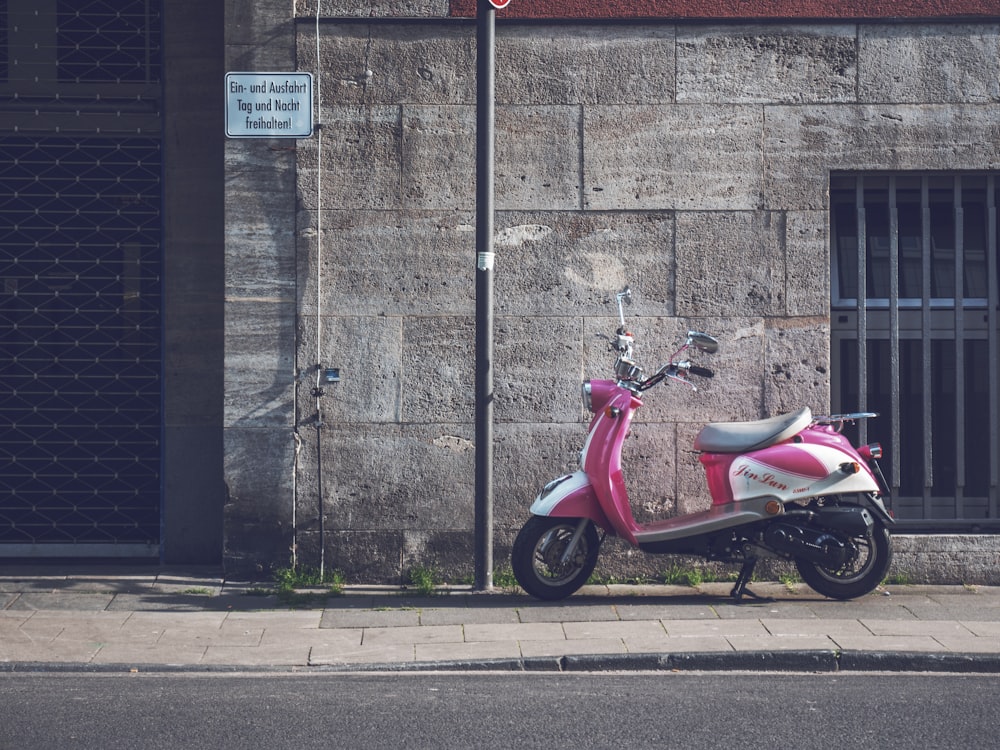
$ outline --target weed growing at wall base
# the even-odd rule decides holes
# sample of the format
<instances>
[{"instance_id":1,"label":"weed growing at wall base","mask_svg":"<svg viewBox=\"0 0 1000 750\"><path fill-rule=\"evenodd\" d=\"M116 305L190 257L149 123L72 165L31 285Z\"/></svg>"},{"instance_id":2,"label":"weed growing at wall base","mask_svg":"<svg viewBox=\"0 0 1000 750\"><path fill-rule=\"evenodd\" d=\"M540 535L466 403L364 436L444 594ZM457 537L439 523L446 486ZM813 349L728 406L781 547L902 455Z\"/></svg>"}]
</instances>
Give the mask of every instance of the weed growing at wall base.
<instances>
[{"instance_id":1,"label":"weed growing at wall base","mask_svg":"<svg viewBox=\"0 0 1000 750\"><path fill-rule=\"evenodd\" d=\"M409 584L413 586L421 595L428 596L432 595L436 593L436 587L440 580L440 576L436 570L432 568L420 566L415 566L409 570L408 576Z\"/></svg>"},{"instance_id":2,"label":"weed growing at wall base","mask_svg":"<svg viewBox=\"0 0 1000 750\"><path fill-rule=\"evenodd\" d=\"M337 570L325 571L322 575L318 569L307 567L300 568L282 568L274 571L274 580L279 590L287 590L310 587L326 587L338 594L342 592L345 581L342 573Z\"/></svg>"}]
</instances>

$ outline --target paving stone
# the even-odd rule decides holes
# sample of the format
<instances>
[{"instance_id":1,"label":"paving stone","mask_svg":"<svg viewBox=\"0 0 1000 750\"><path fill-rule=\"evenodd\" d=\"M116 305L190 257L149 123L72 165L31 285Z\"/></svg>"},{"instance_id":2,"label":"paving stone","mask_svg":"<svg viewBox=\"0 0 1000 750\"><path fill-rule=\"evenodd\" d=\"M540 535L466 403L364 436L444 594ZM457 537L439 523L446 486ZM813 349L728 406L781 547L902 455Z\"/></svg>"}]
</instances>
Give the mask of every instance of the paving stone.
<instances>
[{"instance_id":1,"label":"paving stone","mask_svg":"<svg viewBox=\"0 0 1000 750\"><path fill-rule=\"evenodd\" d=\"M310 610L308 611L279 611L257 612L233 612L228 614L224 621L225 626L259 627L266 629L279 629L283 630L298 629L318 629L323 615L323 610Z\"/></svg>"},{"instance_id":2,"label":"paving stone","mask_svg":"<svg viewBox=\"0 0 1000 750\"><path fill-rule=\"evenodd\" d=\"M591 654L606 654L627 653L624 641L619 638L596 638L592 639L537 641L536 640L520 641L521 654L526 657L557 656Z\"/></svg>"},{"instance_id":3,"label":"paving stone","mask_svg":"<svg viewBox=\"0 0 1000 750\"><path fill-rule=\"evenodd\" d=\"M563 622L563 628L566 638L571 640L601 638L650 638L661 637L665 639L667 635L660 621L647 621L615 622Z\"/></svg>"},{"instance_id":4,"label":"paving stone","mask_svg":"<svg viewBox=\"0 0 1000 750\"><path fill-rule=\"evenodd\" d=\"M35 640L10 640L5 638L0 641L0 662L12 662L31 663L35 662L78 663L89 663L102 646L98 643L74 641L65 641L61 642L49 641L40 642Z\"/></svg>"},{"instance_id":5,"label":"paving stone","mask_svg":"<svg viewBox=\"0 0 1000 750\"><path fill-rule=\"evenodd\" d=\"M515 659L521 656L521 649L516 641L476 641L478 642L435 644L415 644L416 661L469 661L495 659Z\"/></svg>"},{"instance_id":6,"label":"paving stone","mask_svg":"<svg viewBox=\"0 0 1000 750\"><path fill-rule=\"evenodd\" d=\"M618 605L616 609L621 620L645 620L649 619L672 620L690 619L695 620L716 620L720 618L718 612L712 605L695 602L689 604L628 604Z\"/></svg>"},{"instance_id":7,"label":"paving stone","mask_svg":"<svg viewBox=\"0 0 1000 750\"><path fill-rule=\"evenodd\" d=\"M703 635L699 636L668 637L663 653L720 652L730 652L734 650L729 640L725 637L719 636Z\"/></svg>"},{"instance_id":8,"label":"paving stone","mask_svg":"<svg viewBox=\"0 0 1000 750\"><path fill-rule=\"evenodd\" d=\"M552 640L565 639L565 634L561 623L524 623L518 624L467 625L464 629L465 640L469 642L482 641L517 641L522 642L532 640Z\"/></svg>"},{"instance_id":9,"label":"paving stone","mask_svg":"<svg viewBox=\"0 0 1000 750\"><path fill-rule=\"evenodd\" d=\"M113 594L81 593L68 592L46 593L26 592L8 605L8 610L40 610L44 609L57 610L90 611L98 611L106 609L113 599Z\"/></svg>"},{"instance_id":10,"label":"paving stone","mask_svg":"<svg viewBox=\"0 0 1000 750\"><path fill-rule=\"evenodd\" d=\"M767 618L760 621L772 637L796 636L829 635L842 635L864 636L872 634L870 630L857 620L804 619L791 619Z\"/></svg>"},{"instance_id":11,"label":"paving stone","mask_svg":"<svg viewBox=\"0 0 1000 750\"><path fill-rule=\"evenodd\" d=\"M653 630L646 632L626 632L622 638L629 653L662 653L670 650L670 644L674 644L681 639L670 639L661 627L659 631Z\"/></svg>"},{"instance_id":12,"label":"paving stone","mask_svg":"<svg viewBox=\"0 0 1000 750\"><path fill-rule=\"evenodd\" d=\"M340 648L325 645L314 647L311 652L309 660L310 666L357 663L394 663L415 661L415 647L413 643L388 645L360 646L349 648Z\"/></svg>"},{"instance_id":13,"label":"paving stone","mask_svg":"<svg viewBox=\"0 0 1000 750\"><path fill-rule=\"evenodd\" d=\"M134 579L127 577L117 578L99 579L84 577L77 578L69 576L57 589L61 592L97 593L111 593L115 594L148 592L153 590L153 580L144 578Z\"/></svg>"},{"instance_id":14,"label":"paving stone","mask_svg":"<svg viewBox=\"0 0 1000 750\"><path fill-rule=\"evenodd\" d=\"M670 637L696 636L712 635L729 636L768 635L767 631L759 620L727 620L705 621L677 620L664 620L663 626Z\"/></svg>"},{"instance_id":15,"label":"paving stone","mask_svg":"<svg viewBox=\"0 0 1000 750\"><path fill-rule=\"evenodd\" d=\"M459 625L441 626L399 627L391 628L377 627L365 628L363 633L362 644L366 646L426 643L455 643L464 641L463 628Z\"/></svg>"},{"instance_id":16,"label":"paving stone","mask_svg":"<svg viewBox=\"0 0 1000 750\"><path fill-rule=\"evenodd\" d=\"M171 627L217 629L221 628L228 614L224 612L178 612L173 611L169 612L134 612L125 621L121 627L129 629L164 630Z\"/></svg>"},{"instance_id":17,"label":"paving stone","mask_svg":"<svg viewBox=\"0 0 1000 750\"><path fill-rule=\"evenodd\" d=\"M931 652L943 650L942 644L931 636L879 636L873 635L865 636L839 635L831 637L837 647L844 651L861 651L865 652L898 651Z\"/></svg>"},{"instance_id":18,"label":"paving stone","mask_svg":"<svg viewBox=\"0 0 1000 750\"><path fill-rule=\"evenodd\" d=\"M860 621L871 633L877 636L928 636L935 637L940 635L947 636L966 636L971 635L971 631L959 622L944 620L925 621L913 620L882 620L865 618Z\"/></svg>"},{"instance_id":19,"label":"paving stone","mask_svg":"<svg viewBox=\"0 0 1000 750\"><path fill-rule=\"evenodd\" d=\"M231 609L229 601L214 597L195 595L186 595L175 592L157 592L150 590L143 593L117 593L108 605L107 609L117 611L182 611L227 610Z\"/></svg>"},{"instance_id":20,"label":"paving stone","mask_svg":"<svg viewBox=\"0 0 1000 750\"><path fill-rule=\"evenodd\" d=\"M292 644L261 646L251 648L222 645L214 645L207 647L200 663L207 664L242 666L308 666L312 647L308 645Z\"/></svg>"},{"instance_id":21,"label":"paving stone","mask_svg":"<svg viewBox=\"0 0 1000 750\"><path fill-rule=\"evenodd\" d=\"M32 611L16 610L12 611L0 610L0 630L7 628L16 628L29 619L32 615Z\"/></svg>"},{"instance_id":22,"label":"paving stone","mask_svg":"<svg viewBox=\"0 0 1000 750\"><path fill-rule=\"evenodd\" d=\"M175 644L163 647L138 643L112 643L101 646L92 659L93 664L176 665L191 665L200 663L207 646L179 646Z\"/></svg>"},{"instance_id":23,"label":"paving stone","mask_svg":"<svg viewBox=\"0 0 1000 750\"><path fill-rule=\"evenodd\" d=\"M614 607L606 604L582 607L568 606L540 606L523 608L519 610L520 621L526 623L577 621L575 620L592 621L618 621L619 617Z\"/></svg>"},{"instance_id":24,"label":"paving stone","mask_svg":"<svg viewBox=\"0 0 1000 750\"><path fill-rule=\"evenodd\" d=\"M43 642L49 641L55 638L66 629L67 625L73 625L62 619L48 621L42 620L37 621L31 620L22 623L15 629L4 628L0 633L5 637L16 637L23 637L34 641Z\"/></svg>"},{"instance_id":25,"label":"paving stone","mask_svg":"<svg viewBox=\"0 0 1000 750\"><path fill-rule=\"evenodd\" d=\"M914 614L909 609L894 602L890 603L882 603L877 600L856 600L844 602L819 602L810 604L808 608L821 618L846 619L857 619L875 616L881 619L890 619L909 620L916 619Z\"/></svg>"},{"instance_id":26,"label":"paving stone","mask_svg":"<svg viewBox=\"0 0 1000 750\"><path fill-rule=\"evenodd\" d=\"M936 640L949 651L959 653L981 653L995 654L1000 653L1000 637L975 637L953 636L935 636Z\"/></svg>"},{"instance_id":27,"label":"paving stone","mask_svg":"<svg viewBox=\"0 0 1000 750\"><path fill-rule=\"evenodd\" d=\"M252 647L260 644L263 633L263 629L223 629L217 630L198 628L173 627L166 629L157 641L157 646L198 646L219 645Z\"/></svg>"},{"instance_id":28,"label":"paving stone","mask_svg":"<svg viewBox=\"0 0 1000 750\"><path fill-rule=\"evenodd\" d=\"M352 647L361 645L364 630L360 628L350 629L311 629L305 628L283 629L274 628L265 630L261 638L260 646L296 645Z\"/></svg>"},{"instance_id":29,"label":"paving stone","mask_svg":"<svg viewBox=\"0 0 1000 750\"><path fill-rule=\"evenodd\" d=\"M753 635L749 636L729 636L727 639L735 651L811 651L834 650L838 647L832 639L824 635L762 636Z\"/></svg>"},{"instance_id":30,"label":"paving stone","mask_svg":"<svg viewBox=\"0 0 1000 750\"><path fill-rule=\"evenodd\" d=\"M381 596L349 594L344 596L334 597L326 601L325 609L331 611L366 609L373 609L379 606L384 606L385 597Z\"/></svg>"},{"instance_id":31,"label":"paving stone","mask_svg":"<svg viewBox=\"0 0 1000 750\"><path fill-rule=\"evenodd\" d=\"M814 611L807 603L771 602L748 602L741 604L722 604L715 607L719 619L760 619L764 618L779 619L819 619Z\"/></svg>"},{"instance_id":32,"label":"paving stone","mask_svg":"<svg viewBox=\"0 0 1000 750\"><path fill-rule=\"evenodd\" d=\"M491 608L467 607L465 608L431 609L420 611L420 625L481 624L520 623L519 611L514 608Z\"/></svg>"},{"instance_id":33,"label":"paving stone","mask_svg":"<svg viewBox=\"0 0 1000 750\"><path fill-rule=\"evenodd\" d=\"M53 592L65 581L65 576L53 576L41 575L28 577L20 576L0 576L0 592Z\"/></svg>"},{"instance_id":34,"label":"paving stone","mask_svg":"<svg viewBox=\"0 0 1000 750\"><path fill-rule=\"evenodd\" d=\"M38 626L44 623L57 624L61 626L75 629L90 627L106 627L119 628L131 619L132 613L106 611L71 611L55 609L35 610L23 626L28 627Z\"/></svg>"},{"instance_id":35,"label":"paving stone","mask_svg":"<svg viewBox=\"0 0 1000 750\"><path fill-rule=\"evenodd\" d=\"M990 637L1000 637L1000 621L972 621L962 620L961 625L977 636Z\"/></svg>"},{"instance_id":36,"label":"paving stone","mask_svg":"<svg viewBox=\"0 0 1000 750\"><path fill-rule=\"evenodd\" d=\"M593 587L595 592L601 595L607 595L635 600L637 604L655 603L658 599L673 599L679 597L690 596L692 592L690 587L686 586L666 584L646 584L639 586L632 584L609 584L602 587Z\"/></svg>"},{"instance_id":37,"label":"paving stone","mask_svg":"<svg viewBox=\"0 0 1000 750\"><path fill-rule=\"evenodd\" d=\"M385 627L398 627L417 626L420 622L420 613L417 609L401 610L397 609L387 610L379 610L327 610L323 613L320 624L320 628Z\"/></svg>"}]
</instances>

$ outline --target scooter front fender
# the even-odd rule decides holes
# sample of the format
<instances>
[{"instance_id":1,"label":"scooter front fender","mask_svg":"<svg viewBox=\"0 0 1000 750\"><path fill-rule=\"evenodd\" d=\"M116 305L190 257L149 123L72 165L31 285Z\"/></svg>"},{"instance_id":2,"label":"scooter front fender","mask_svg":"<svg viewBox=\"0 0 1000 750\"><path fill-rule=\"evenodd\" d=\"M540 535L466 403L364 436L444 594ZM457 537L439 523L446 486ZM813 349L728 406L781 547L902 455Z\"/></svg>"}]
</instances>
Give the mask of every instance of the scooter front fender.
<instances>
[{"instance_id":1,"label":"scooter front fender","mask_svg":"<svg viewBox=\"0 0 1000 750\"><path fill-rule=\"evenodd\" d=\"M582 470L560 477L548 483L537 496L530 508L532 514L540 516L579 518L588 518L604 530L613 534L613 529L606 515L602 510L593 486L587 474Z\"/></svg>"}]
</instances>

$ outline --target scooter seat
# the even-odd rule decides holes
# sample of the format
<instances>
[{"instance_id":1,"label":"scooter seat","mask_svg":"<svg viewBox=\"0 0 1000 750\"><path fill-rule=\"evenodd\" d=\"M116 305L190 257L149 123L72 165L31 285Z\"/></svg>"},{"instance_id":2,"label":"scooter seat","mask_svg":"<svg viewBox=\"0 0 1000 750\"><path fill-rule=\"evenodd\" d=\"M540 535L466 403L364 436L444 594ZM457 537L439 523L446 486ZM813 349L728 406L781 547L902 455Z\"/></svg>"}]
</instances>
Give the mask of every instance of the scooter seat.
<instances>
[{"instance_id":1,"label":"scooter seat","mask_svg":"<svg viewBox=\"0 0 1000 750\"><path fill-rule=\"evenodd\" d=\"M704 426L694 441L695 450L713 453L736 453L759 450L791 438L810 424L812 420L811 410L806 406L796 412L748 422L711 423Z\"/></svg>"}]
</instances>

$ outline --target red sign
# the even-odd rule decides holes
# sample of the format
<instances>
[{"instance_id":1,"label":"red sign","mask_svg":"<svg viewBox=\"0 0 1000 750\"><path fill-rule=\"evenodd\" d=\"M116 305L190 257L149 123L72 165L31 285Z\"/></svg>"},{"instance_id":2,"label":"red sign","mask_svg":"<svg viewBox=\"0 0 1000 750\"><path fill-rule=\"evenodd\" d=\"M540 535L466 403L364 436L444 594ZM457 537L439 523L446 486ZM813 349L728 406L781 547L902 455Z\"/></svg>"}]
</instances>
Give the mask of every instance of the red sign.
<instances>
[{"instance_id":1,"label":"red sign","mask_svg":"<svg viewBox=\"0 0 1000 750\"><path fill-rule=\"evenodd\" d=\"M506 7L510 2L510 0L489 0L490 5L497 9L502 9Z\"/></svg>"}]
</instances>

